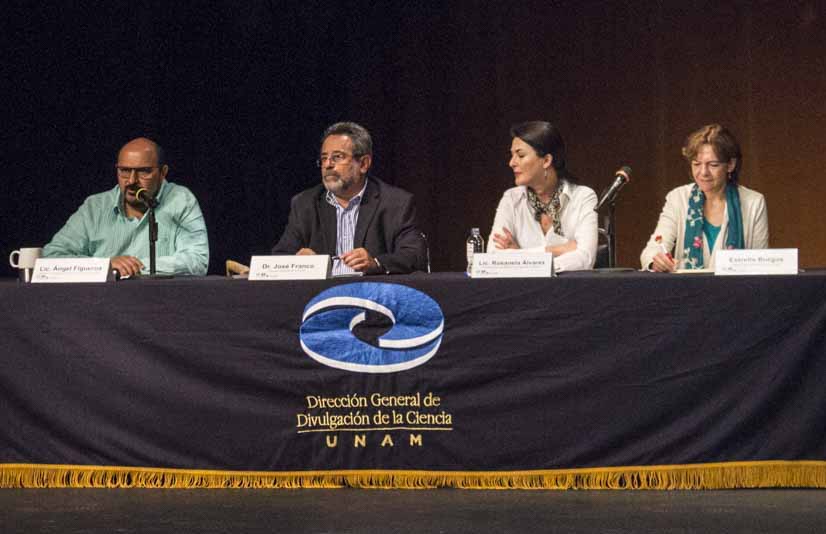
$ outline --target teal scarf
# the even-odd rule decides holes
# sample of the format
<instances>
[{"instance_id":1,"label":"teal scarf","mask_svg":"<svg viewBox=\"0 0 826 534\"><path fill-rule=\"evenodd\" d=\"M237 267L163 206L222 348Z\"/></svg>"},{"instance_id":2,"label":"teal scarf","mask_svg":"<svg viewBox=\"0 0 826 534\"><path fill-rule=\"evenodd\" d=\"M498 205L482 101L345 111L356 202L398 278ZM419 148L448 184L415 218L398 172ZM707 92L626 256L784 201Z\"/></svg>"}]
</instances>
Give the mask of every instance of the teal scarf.
<instances>
[{"instance_id":1,"label":"teal scarf","mask_svg":"<svg viewBox=\"0 0 826 534\"><path fill-rule=\"evenodd\" d=\"M704 204L705 196L695 183L689 198L687 216L685 226L683 269L700 269L704 267L703 254ZM728 221L728 230L725 237L725 249L741 249L745 248L740 200L737 185L729 183L726 188L726 197ZM713 246L712 242L709 247Z\"/></svg>"}]
</instances>

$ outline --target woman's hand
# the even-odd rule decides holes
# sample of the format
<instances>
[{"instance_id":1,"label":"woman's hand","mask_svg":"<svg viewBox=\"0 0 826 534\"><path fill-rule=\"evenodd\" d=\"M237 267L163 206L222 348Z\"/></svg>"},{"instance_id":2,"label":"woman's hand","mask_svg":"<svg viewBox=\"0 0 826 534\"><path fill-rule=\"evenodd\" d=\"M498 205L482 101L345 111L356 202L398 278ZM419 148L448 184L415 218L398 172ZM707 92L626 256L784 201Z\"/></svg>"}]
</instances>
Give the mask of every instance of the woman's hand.
<instances>
[{"instance_id":1,"label":"woman's hand","mask_svg":"<svg viewBox=\"0 0 826 534\"><path fill-rule=\"evenodd\" d=\"M516 240L510 231L506 228L502 228L503 234L494 233L492 237L493 240L497 249L519 249L520 247Z\"/></svg>"},{"instance_id":2,"label":"woman's hand","mask_svg":"<svg viewBox=\"0 0 826 534\"><path fill-rule=\"evenodd\" d=\"M667 255L661 252L653 258L652 262L651 269L656 272L674 272L677 267L677 263Z\"/></svg>"},{"instance_id":3,"label":"woman's hand","mask_svg":"<svg viewBox=\"0 0 826 534\"><path fill-rule=\"evenodd\" d=\"M552 246L546 246L544 251L551 253L555 257L573 251L577 249L577 244L576 240L572 239L566 243L562 245Z\"/></svg>"}]
</instances>

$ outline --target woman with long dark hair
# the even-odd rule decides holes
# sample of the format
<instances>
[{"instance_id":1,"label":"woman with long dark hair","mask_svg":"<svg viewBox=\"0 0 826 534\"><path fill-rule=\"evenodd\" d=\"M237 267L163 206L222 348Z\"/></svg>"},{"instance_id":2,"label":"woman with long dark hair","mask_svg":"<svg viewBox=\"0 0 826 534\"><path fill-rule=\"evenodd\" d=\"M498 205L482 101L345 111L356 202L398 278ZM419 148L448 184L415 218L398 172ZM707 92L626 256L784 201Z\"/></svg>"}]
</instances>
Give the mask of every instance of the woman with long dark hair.
<instances>
[{"instance_id":1,"label":"woman with long dark hair","mask_svg":"<svg viewBox=\"0 0 826 534\"><path fill-rule=\"evenodd\" d=\"M597 196L593 190L577 183L576 179L567 169L564 143L558 129L548 122L532 121L516 125L511 130L512 139L509 165L513 172L516 187L506 190L499 203L487 248L488 254L518 250L553 253L555 271L585 270L593 268L598 243L596 206Z\"/></svg>"}]
</instances>

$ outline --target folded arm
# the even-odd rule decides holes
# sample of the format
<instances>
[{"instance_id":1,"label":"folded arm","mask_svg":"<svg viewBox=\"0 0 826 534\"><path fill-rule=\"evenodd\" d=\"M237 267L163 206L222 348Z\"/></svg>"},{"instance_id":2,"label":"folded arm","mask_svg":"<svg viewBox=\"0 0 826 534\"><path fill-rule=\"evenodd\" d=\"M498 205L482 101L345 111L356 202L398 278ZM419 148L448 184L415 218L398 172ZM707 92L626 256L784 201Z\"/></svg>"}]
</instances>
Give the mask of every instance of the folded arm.
<instances>
[{"instance_id":1,"label":"folded arm","mask_svg":"<svg viewBox=\"0 0 826 534\"><path fill-rule=\"evenodd\" d=\"M577 206L570 205L568 209L576 207L578 211L573 235L566 237L575 244L572 250L564 245L559 249L560 254L554 258L554 267L557 272L566 271L585 270L592 269L595 261L598 242L598 219L597 214L594 210L598 201L595 193L589 189Z\"/></svg>"}]
</instances>

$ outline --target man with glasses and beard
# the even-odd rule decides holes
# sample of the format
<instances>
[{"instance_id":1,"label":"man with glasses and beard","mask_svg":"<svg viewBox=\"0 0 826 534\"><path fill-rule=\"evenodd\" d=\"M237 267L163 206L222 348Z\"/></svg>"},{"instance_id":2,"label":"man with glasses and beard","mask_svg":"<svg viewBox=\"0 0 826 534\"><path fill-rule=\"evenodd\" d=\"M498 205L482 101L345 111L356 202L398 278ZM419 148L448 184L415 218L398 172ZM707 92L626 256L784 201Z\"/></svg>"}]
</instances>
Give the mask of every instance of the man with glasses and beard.
<instances>
[{"instance_id":1,"label":"man with glasses and beard","mask_svg":"<svg viewBox=\"0 0 826 534\"><path fill-rule=\"evenodd\" d=\"M149 244L147 206L137 195L138 189L145 189L156 201L155 213L158 225L156 269L159 273L182 275L205 275L208 267L209 247L204 218L196 198L186 187L165 181L169 168L165 163L162 148L149 138L137 138L124 145L119 152L116 167L118 185L108 191L89 196L44 249L44 257L111 257L111 268L117 270L121 277L135 276L149 271Z\"/></svg>"},{"instance_id":2,"label":"man with glasses and beard","mask_svg":"<svg viewBox=\"0 0 826 534\"><path fill-rule=\"evenodd\" d=\"M272 250L272 254L327 254L333 257L333 275L343 275L356 273L371 274L407 273L426 269L426 246L423 236L417 227L412 194L389 185L368 174L372 161L372 140L366 129L352 122L342 122L331 125L324 133L318 162L322 183L300 193L292 199L287 228L281 238Z\"/></svg>"}]
</instances>

